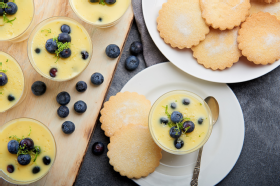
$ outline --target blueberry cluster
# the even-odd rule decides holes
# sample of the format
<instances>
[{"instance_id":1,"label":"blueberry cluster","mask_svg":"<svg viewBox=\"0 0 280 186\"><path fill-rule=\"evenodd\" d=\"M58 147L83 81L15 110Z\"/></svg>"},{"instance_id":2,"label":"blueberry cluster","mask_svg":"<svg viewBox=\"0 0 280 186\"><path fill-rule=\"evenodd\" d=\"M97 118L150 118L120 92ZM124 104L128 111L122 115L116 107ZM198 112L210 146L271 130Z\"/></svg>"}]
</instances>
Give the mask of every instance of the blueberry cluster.
<instances>
[{"instance_id":1,"label":"blueberry cluster","mask_svg":"<svg viewBox=\"0 0 280 186\"><path fill-rule=\"evenodd\" d=\"M17 19L15 17L13 20L9 20L6 15L12 15L16 14L17 10L18 12L18 7L14 2L10 2L7 0L3 0L5 1L0 2L0 16L4 16L3 17L4 22L8 23L12 23L12 22Z\"/></svg>"},{"instance_id":2,"label":"blueberry cluster","mask_svg":"<svg viewBox=\"0 0 280 186\"><path fill-rule=\"evenodd\" d=\"M130 51L132 55L129 56L125 61L125 67L128 71L132 71L136 69L139 65L140 61L139 60L136 56L142 53L143 51L143 46L141 42L137 41L136 41L132 43L130 47Z\"/></svg>"}]
</instances>

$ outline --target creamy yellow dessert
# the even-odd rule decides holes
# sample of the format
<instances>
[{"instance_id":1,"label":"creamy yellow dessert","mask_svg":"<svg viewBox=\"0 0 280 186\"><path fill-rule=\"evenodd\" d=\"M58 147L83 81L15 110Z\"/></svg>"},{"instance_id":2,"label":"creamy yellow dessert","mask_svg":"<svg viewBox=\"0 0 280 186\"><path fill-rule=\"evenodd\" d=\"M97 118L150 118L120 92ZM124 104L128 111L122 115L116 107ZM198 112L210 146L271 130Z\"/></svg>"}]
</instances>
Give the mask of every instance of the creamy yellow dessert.
<instances>
[{"instance_id":1,"label":"creamy yellow dessert","mask_svg":"<svg viewBox=\"0 0 280 186\"><path fill-rule=\"evenodd\" d=\"M200 98L194 94L190 93L186 91L175 91L166 94L159 98L153 106L149 118L149 124L151 132L156 142L163 148L173 152L178 151L188 151L195 148L205 141L205 137L209 137L210 121L208 109L209 109L205 102Z\"/></svg>"},{"instance_id":2,"label":"creamy yellow dessert","mask_svg":"<svg viewBox=\"0 0 280 186\"><path fill-rule=\"evenodd\" d=\"M85 21L91 24L97 25L103 27L101 26L109 25L121 18L128 8L131 3L131 0L78 0L70 0L70 3L75 13Z\"/></svg>"},{"instance_id":3,"label":"creamy yellow dessert","mask_svg":"<svg viewBox=\"0 0 280 186\"><path fill-rule=\"evenodd\" d=\"M0 7L7 7L5 8L0 10L0 40L8 40L13 39L19 36L25 32L33 20L34 8L33 0L9 0L8 3L4 3L8 1L6 0L0 0Z\"/></svg>"},{"instance_id":4,"label":"creamy yellow dessert","mask_svg":"<svg viewBox=\"0 0 280 186\"><path fill-rule=\"evenodd\" d=\"M47 174L53 163L55 159L56 153L56 145L53 136L46 126L35 120L24 118L13 120L5 124L4 127L0 133L0 168L5 174L8 181L18 181L15 183L24 182L29 182L35 181Z\"/></svg>"},{"instance_id":5,"label":"creamy yellow dessert","mask_svg":"<svg viewBox=\"0 0 280 186\"><path fill-rule=\"evenodd\" d=\"M24 86L24 76L20 66L19 65L14 58L13 58L9 55L3 52L0 52L0 113L6 111L15 105L20 101L23 96Z\"/></svg>"},{"instance_id":6,"label":"creamy yellow dessert","mask_svg":"<svg viewBox=\"0 0 280 186\"><path fill-rule=\"evenodd\" d=\"M32 33L28 43L28 53L31 63L36 70L42 75L47 78L57 81L63 81L71 79L78 75L86 68L90 61L92 53L92 45L90 37L85 29L82 25L75 21L69 18L55 18L55 17L46 20L39 24L35 30Z\"/></svg>"}]
</instances>

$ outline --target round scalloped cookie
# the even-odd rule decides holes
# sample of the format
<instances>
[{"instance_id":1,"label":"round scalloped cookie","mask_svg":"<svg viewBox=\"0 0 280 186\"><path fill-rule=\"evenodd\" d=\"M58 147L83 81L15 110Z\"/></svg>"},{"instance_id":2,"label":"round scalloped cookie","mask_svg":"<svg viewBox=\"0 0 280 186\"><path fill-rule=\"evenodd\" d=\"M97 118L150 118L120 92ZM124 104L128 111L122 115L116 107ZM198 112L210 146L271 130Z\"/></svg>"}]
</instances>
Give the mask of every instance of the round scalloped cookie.
<instances>
[{"instance_id":1,"label":"round scalloped cookie","mask_svg":"<svg viewBox=\"0 0 280 186\"><path fill-rule=\"evenodd\" d=\"M125 125L130 124L142 125L147 126L148 124L148 117L151 106L150 101L145 98L146 97L135 92L131 93L132 92L125 92L123 93L119 93L115 96L110 97L109 101L104 104L104 108L101 110L101 114L100 121L102 123L101 128L105 131L105 135L109 137L113 136L115 132Z\"/></svg>"},{"instance_id":2,"label":"round scalloped cookie","mask_svg":"<svg viewBox=\"0 0 280 186\"><path fill-rule=\"evenodd\" d=\"M205 39L205 35L209 33L209 27L205 23L201 16L201 12L199 4L199 0L168 0L168 2L163 4L162 9L159 11L159 15L157 19L157 24L158 24L157 28L160 33L160 36L164 39L165 43L170 44L174 48L176 47L180 49L187 48L191 48L191 47L199 44L199 42Z\"/></svg>"},{"instance_id":3,"label":"round scalloped cookie","mask_svg":"<svg viewBox=\"0 0 280 186\"><path fill-rule=\"evenodd\" d=\"M259 2L259 0L251 0L251 5L250 12L251 14L261 12L259 11L263 12L267 12L271 14L271 15L275 15L280 21L280 3L267 4L265 3Z\"/></svg>"},{"instance_id":4,"label":"round scalloped cookie","mask_svg":"<svg viewBox=\"0 0 280 186\"><path fill-rule=\"evenodd\" d=\"M241 25L241 29L239 31L238 42L238 46L244 56L246 56L248 60L253 62L256 64L260 64L264 65L273 63L280 58L280 21L275 16L268 13L258 12L260 13L253 14Z\"/></svg>"},{"instance_id":5,"label":"round scalloped cookie","mask_svg":"<svg viewBox=\"0 0 280 186\"><path fill-rule=\"evenodd\" d=\"M237 27L231 30L227 30L223 31L215 29L211 29L209 34L207 35L205 40L200 43L200 44L191 48L193 51L193 55L197 60L198 63L204 65L205 68L210 68L213 70L224 70L225 68L229 68L235 63L239 61L239 57L241 56L241 52L238 48L237 40L238 32L239 27Z\"/></svg>"},{"instance_id":6,"label":"round scalloped cookie","mask_svg":"<svg viewBox=\"0 0 280 186\"><path fill-rule=\"evenodd\" d=\"M280 1L278 0L258 0L259 2L270 3L276 3Z\"/></svg>"},{"instance_id":7,"label":"round scalloped cookie","mask_svg":"<svg viewBox=\"0 0 280 186\"><path fill-rule=\"evenodd\" d=\"M118 131L110 138L110 142L108 146L108 151L107 155L110 160L109 163L113 166L115 171L119 172L122 176L126 176L129 178L139 178L147 176L151 173L154 172L155 168L159 166L160 160L162 157L161 150L156 144L153 140L151 135L147 126L135 125L128 125L123 127Z\"/></svg>"},{"instance_id":8,"label":"round scalloped cookie","mask_svg":"<svg viewBox=\"0 0 280 186\"><path fill-rule=\"evenodd\" d=\"M246 17L249 16L250 2L250 0L200 0L200 4L202 12L202 17L205 19L206 23L216 29L224 30L227 29L232 29L236 26L240 26L241 22L245 21Z\"/></svg>"}]
</instances>

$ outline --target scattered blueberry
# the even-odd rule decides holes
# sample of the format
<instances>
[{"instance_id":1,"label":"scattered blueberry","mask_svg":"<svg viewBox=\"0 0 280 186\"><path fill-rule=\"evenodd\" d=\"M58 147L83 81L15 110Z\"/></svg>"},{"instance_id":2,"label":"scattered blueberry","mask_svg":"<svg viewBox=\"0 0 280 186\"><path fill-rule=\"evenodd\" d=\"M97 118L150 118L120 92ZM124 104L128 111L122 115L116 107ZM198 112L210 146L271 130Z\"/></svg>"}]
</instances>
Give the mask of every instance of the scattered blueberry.
<instances>
[{"instance_id":1,"label":"scattered blueberry","mask_svg":"<svg viewBox=\"0 0 280 186\"><path fill-rule=\"evenodd\" d=\"M0 73L0 86L3 86L7 84L8 82L8 78L6 74L1 72Z\"/></svg>"},{"instance_id":2,"label":"scattered blueberry","mask_svg":"<svg viewBox=\"0 0 280 186\"><path fill-rule=\"evenodd\" d=\"M172 102L174 103L171 103L171 107L172 109L176 109L177 106L176 103Z\"/></svg>"},{"instance_id":3,"label":"scattered blueberry","mask_svg":"<svg viewBox=\"0 0 280 186\"><path fill-rule=\"evenodd\" d=\"M105 147L104 147L103 143L99 142L95 142L92 147L92 153L95 155L101 155L104 151Z\"/></svg>"},{"instance_id":4,"label":"scattered blueberry","mask_svg":"<svg viewBox=\"0 0 280 186\"><path fill-rule=\"evenodd\" d=\"M12 140L8 142L8 151L12 154L17 154L17 153L19 149L19 142L15 140Z\"/></svg>"},{"instance_id":5,"label":"scattered blueberry","mask_svg":"<svg viewBox=\"0 0 280 186\"><path fill-rule=\"evenodd\" d=\"M70 102L71 98L70 94L64 91L65 92L61 92L57 95L56 99L58 104L65 106L66 105Z\"/></svg>"},{"instance_id":6,"label":"scattered blueberry","mask_svg":"<svg viewBox=\"0 0 280 186\"><path fill-rule=\"evenodd\" d=\"M191 121L187 121L183 123L183 129L184 127L183 131L187 133L188 133L192 132L195 128L195 126L193 122ZM187 127L188 129L186 132Z\"/></svg>"},{"instance_id":7,"label":"scattered blueberry","mask_svg":"<svg viewBox=\"0 0 280 186\"><path fill-rule=\"evenodd\" d=\"M97 20L100 22L102 22L103 19L101 17Z\"/></svg>"},{"instance_id":8,"label":"scattered blueberry","mask_svg":"<svg viewBox=\"0 0 280 186\"><path fill-rule=\"evenodd\" d=\"M89 54L87 51L82 51L81 53L82 57L82 59L86 60L87 58L88 60Z\"/></svg>"},{"instance_id":9,"label":"scattered blueberry","mask_svg":"<svg viewBox=\"0 0 280 186\"><path fill-rule=\"evenodd\" d=\"M74 123L73 123L70 121L65 121L62 125L62 131L66 134L71 134L75 131L75 127Z\"/></svg>"},{"instance_id":10,"label":"scattered blueberry","mask_svg":"<svg viewBox=\"0 0 280 186\"><path fill-rule=\"evenodd\" d=\"M19 144L21 148L22 147L25 151L26 148L26 150L30 150L34 149L34 141L30 138L25 138L21 140Z\"/></svg>"},{"instance_id":11,"label":"scattered blueberry","mask_svg":"<svg viewBox=\"0 0 280 186\"><path fill-rule=\"evenodd\" d=\"M69 34L65 33L60 33L57 39L58 39L58 41L63 43L67 42L71 42L71 36Z\"/></svg>"},{"instance_id":12,"label":"scattered blueberry","mask_svg":"<svg viewBox=\"0 0 280 186\"><path fill-rule=\"evenodd\" d=\"M11 102L15 100L15 97L12 95L8 95L8 100Z\"/></svg>"},{"instance_id":13,"label":"scattered blueberry","mask_svg":"<svg viewBox=\"0 0 280 186\"><path fill-rule=\"evenodd\" d=\"M39 173L40 171L40 167L39 166L35 166L32 170L32 173L35 174Z\"/></svg>"},{"instance_id":14,"label":"scattered blueberry","mask_svg":"<svg viewBox=\"0 0 280 186\"><path fill-rule=\"evenodd\" d=\"M5 10L6 14L10 15L14 15L18 10L18 6L14 3L12 2L8 2L7 5L8 5L6 9L5 7Z\"/></svg>"},{"instance_id":15,"label":"scattered blueberry","mask_svg":"<svg viewBox=\"0 0 280 186\"><path fill-rule=\"evenodd\" d=\"M87 84L83 81L79 81L76 85L76 90L79 92L85 92L87 89Z\"/></svg>"},{"instance_id":16,"label":"scattered blueberry","mask_svg":"<svg viewBox=\"0 0 280 186\"><path fill-rule=\"evenodd\" d=\"M15 169L13 165L9 165L7 166L7 170L9 173L13 173Z\"/></svg>"},{"instance_id":17,"label":"scattered blueberry","mask_svg":"<svg viewBox=\"0 0 280 186\"><path fill-rule=\"evenodd\" d=\"M36 47L35 51L38 55L41 51L41 49L37 48Z\"/></svg>"},{"instance_id":18,"label":"scattered blueberry","mask_svg":"<svg viewBox=\"0 0 280 186\"><path fill-rule=\"evenodd\" d=\"M49 165L51 162L51 158L48 156L44 156L43 158L43 162L45 165Z\"/></svg>"},{"instance_id":19,"label":"scattered blueberry","mask_svg":"<svg viewBox=\"0 0 280 186\"><path fill-rule=\"evenodd\" d=\"M66 49L63 50L63 51L59 53L59 56L62 58L69 58L70 57L72 53L70 48Z\"/></svg>"},{"instance_id":20,"label":"scattered blueberry","mask_svg":"<svg viewBox=\"0 0 280 186\"><path fill-rule=\"evenodd\" d=\"M52 54L55 54L55 52L58 48L56 41L52 39L48 39L46 42L45 47L48 52Z\"/></svg>"},{"instance_id":21,"label":"scattered blueberry","mask_svg":"<svg viewBox=\"0 0 280 186\"><path fill-rule=\"evenodd\" d=\"M0 16L3 16L4 12L4 9L0 8Z\"/></svg>"},{"instance_id":22,"label":"scattered blueberry","mask_svg":"<svg viewBox=\"0 0 280 186\"><path fill-rule=\"evenodd\" d=\"M21 165L28 165L31 161L31 156L28 154L20 154L17 159L18 163Z\"/></svg>"},{"instance_id":23,"label":"scattered blueberry","mask_svg":"<svg viewBox=\"0 0 280 186\"><path fill-rule=\"evenodd\" d=\"M175 139L174 144L177 149L181 149L184 145L184 141L180 139Z\"/></svg>"},{"instance_id":24,"label":"scattered blueberry","mask_svg":"<svg viewBox=\"0 0 280 186\"><path fill-rule=\"evenodd\" d=\"M125 61L125 67L127 70L132 71L136 69L139 65L139 59L137 57L133 56L129 56Z\"/></svg>"},{"instance_id":25,"label":"scattered blueberry","mask_svg":"<svg viewBox=\"0 0 280 186\"><path fill-rule=\"evenodd\" d=\"M66 118L69 114L69 110L67 106L60 106L57 111L58 116L62 118Z\"/></svg>"},{"instance_id":26,"label":"scattered blueberry","mask_svg":"<svg viewBox=\"0 0 280 186\"><path fill-rule=\"evenodd\" d=\"M61 26L61 32L64 33L70 34L71 33L71 29L70 26L69 26L65 24Z\"/></svg>"},{"instance_id":27,"label":"scattered blueberry","mask_svg":"<svg viewBox=\"0 0 280 186\"><path fill-rule=\"evenodd\" d=\"M141 42L137 41L136 41L132 43L130 47L130 52L135 55L137 55L143 52L143 46Z\"/></svg>"},{"instance_id":28,"label":"scattered blueberry","mask_svg":"<svg viewBox=\"0 0 280 186\"><path fill-rule=\"evenodd\" d=\"M56 73L59 71L55 68L51 68L50 71L50 76L54 78L55 76L56 78Z\"/></svg>"},{"instance_id":29,"label":"scattered blueberry","mask_svg":"<svg viewBox=\"0 0 280 186\"><path fill-rule=\"evenodd\" d=\"M181 129L174 126L174 127L171 128L169 133L171 137L176 139L180 137L182 133Z\"/></svg>"},{"instance_id":30,"label":"scattered blueberry","mask_svg":"<svg viewBox=\"0 0 280 186\"><path fill-rule=\"evenodd\" d=\"M34 95L39 96L43 95L45 93L47 89L47 87L45 83L40 81L35 81L37 82L34 82L31 88L32 91Z\"/></svg>"},{"instance_id":31,"label":"scattered blueberry","mask_svg":"<svg viewBox=\"0 0 280 186\"><path fill-rule=\"evenodd\" d=\"M199 118L198 120L198 124L202 124L204 120L203 118Z\"/></svg>"},{"instance_id":32,"label":"scattered blueberry","mask_svg":"<svg viewBox=\"0 0 280 186\"><path fill-rule=\"evenodd\" d=\"M95 85L100 85L104 82L104 78L103 75L97 72L95 73L91 76L91 82Z\"/></svg>"},{"instance_id":33,"label":"scattered blueberry","mask_svg":"<svg viewBox=\"0 0 280 186\"><path fill-rule=\"evenodd\" d=\"M85 102L81 101L79 101L75 103L74 106L74 110L78 113L83 113L87 110L87 106Z\"/></svg>"},{"instance_id":34,"label":"scattered blueberry","mask_svg":"<svg viewBox=\"0 0 280 186\"><path fill-rule=\"evenodd\" d=\"M182 103L185 105L189 105L190 104L190 100L186 98L184 99L183 99Z\"/></svg>"},{"instance_id":35,"label":"scattered blueberry","mask_svg":"<svg viewBox=\"0 0 280 186\"><path fill-rule=\"evenodd\" d=\"M108 4L112 4L116 3L116 0L106 0L104 1Z\"/></svg>"},{"instance_id":36,"label":"scattered blueberry","mask_svg":"<svg viewBox=\"0 0 280 186\"><path fill-rule=\"evenodd\" d=\"M180 112L176 111L174 111L171 115L171 121L174 123L178 123L182 121L183 117L183 116Z\"/></svg>"},{"instance_id":37,"label":"scattered blueberry","mask_svg":"<svg viewBox=\"0 0 280 186\"><path fill-rule=\"evenodd\" d=\"M164 117L161 117L160 119L160 123L162 124L166 124L165 125L169 122L168 118Z\"/></svg>"},{"instance_id":38,"label":"scattered blueberry","mask_svg":"<svg viewBox=\"0 0 280 186\"><path fill-rule=\"evenodd\" d=\"M110 44L112 45L108 45L106 49L106 53L108 57L113 58L117 58L120 54L120 50L118 46L114 44Z\"/></svg>"}]
</instances>

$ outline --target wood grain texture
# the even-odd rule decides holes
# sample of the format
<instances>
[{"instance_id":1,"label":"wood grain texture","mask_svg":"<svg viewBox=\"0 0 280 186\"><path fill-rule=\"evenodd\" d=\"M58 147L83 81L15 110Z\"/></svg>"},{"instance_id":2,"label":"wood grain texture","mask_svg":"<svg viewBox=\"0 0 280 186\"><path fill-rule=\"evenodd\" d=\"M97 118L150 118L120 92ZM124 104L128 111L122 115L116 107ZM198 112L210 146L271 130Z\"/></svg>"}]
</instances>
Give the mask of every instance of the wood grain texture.
<instances>
[{"instance_id":1,"label":"wood grain texture","mask_svg":"<svg viewBox=\"0 0 280 186\"><path fill-rule=\"evenodd\" d=\"M27 41L18 43L4 42L0 42L0 51L6 52L14 57L20 64L24 71L26 80L27 96L21 104L9 111L0 115L0 126L13 119L23 117L27 117L36 119L48 126L54 135L57 145L57 155L55 163L48 175L47 175L39 181L30 185L35 186L73 185L77 175L86 150L104 99L112 78L119 59L111 59L106 56L105 51L106 46L110 44L117 44L122 49L129 31L133 17L132 7L130 7L126 14L116 26L105 29L99 29L83 22L75 15L70 6L68 0L35 0L35 26L44 19L54 16L65 16L73 18L83 24L92 38L93 44L93 57L87 69L79 76L67 82L53 82L42 77L32 68L27 55ZM56 95L62 91L66 91L70 93L71 97L71 101L68 105L70 110L70 114L66 119L62 119L57 116L56 112L59 106L56 100ZM34 96L31 91L31 84L36 81L42 81L46 83L47 87L47 91L43 96L39 97ZM68 120L74 122L76 126L76 131L72 134L68 136L63 133L61 129L62 123ZM80 99L86 102L88 107L87 111L82 115L76 114L73 108L74 103ZM99 72L103 74L105 79L104 83L100 86L93 86L90 82L90 77L95 72ZM75 84L81 80L85 81L88 85L88 90L84 93L78 93L75 89ZM1 179L0 180L0 185L7 186L12 185Z\"/></svg>"}]
</instances>

